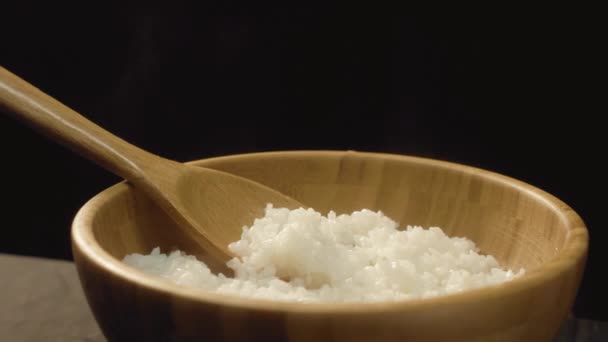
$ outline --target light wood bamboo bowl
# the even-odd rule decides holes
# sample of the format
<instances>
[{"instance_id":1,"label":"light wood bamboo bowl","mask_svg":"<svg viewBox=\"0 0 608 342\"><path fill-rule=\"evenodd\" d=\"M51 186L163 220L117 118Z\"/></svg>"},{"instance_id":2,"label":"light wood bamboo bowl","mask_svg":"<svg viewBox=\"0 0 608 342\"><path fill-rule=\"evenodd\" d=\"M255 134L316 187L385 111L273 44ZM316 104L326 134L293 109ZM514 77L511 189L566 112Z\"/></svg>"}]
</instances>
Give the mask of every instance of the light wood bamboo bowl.
<instances>
[{"instance_id":1,"label":"light wood bamboo bowl","mask_svg":"<svg viewBox=\"0 0 608 342\"><path fill-rule=\"evenodd\" d=\"M240 155L201 160L194 164L237 174L270 186L324 213L330 210L345 213L363 208L378 209L402 224L442 227L449 235L467 237L475 241L482 251L494 255L503 265L513 268L525 267L528 275L503 285L432 299L364 304L299 304L240 299L178 287L145 275L122 264L120 260L128 253L148 253L158 245L165 251L176 248L188 251L191 247L160 209L126 183L116 185L95 196L78 212L72 227L73 250L81 281L89 303L105 335L111 340L154 341L178 340L243 341L551 341L571 308L585 263L589 233L576 213L560 200L528 184L490 172L462 165L420 158L383 154L327 151L323 152L281 152Z\"/></svg>"}]
</instances>

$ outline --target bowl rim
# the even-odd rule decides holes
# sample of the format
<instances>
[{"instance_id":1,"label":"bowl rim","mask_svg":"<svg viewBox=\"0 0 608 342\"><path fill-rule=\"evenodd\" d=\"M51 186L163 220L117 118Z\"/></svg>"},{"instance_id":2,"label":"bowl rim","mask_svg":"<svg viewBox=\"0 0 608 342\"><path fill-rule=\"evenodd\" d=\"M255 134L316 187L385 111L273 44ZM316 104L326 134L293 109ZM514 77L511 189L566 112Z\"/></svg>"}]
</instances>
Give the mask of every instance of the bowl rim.
<instances>
[{"instance_id":1,"label":"bowl rim","mask_svg":"<svg viewBox=\"0 0 608 342\"><path fill-rule=\"evenodd\" d=\"M90 199L79 209L72 223L71 236L73 249L78 249L82 256L104 271L116 277L151 291L157 292L169 297L174 296L186 301L232 308L278 313L356 315L374 312L386 312L418 310L428 306L447 306L476 301L482 302L533 290L571 270L586 259L589 237L587 229L581 217L565 203L549 193L524 182L498 173L467 165L434 159L407 155L374 152L319 150L299 150L246 153L200 159L187 163L196 165L205 162L278 155L299 157L316 156L342 157L352 155L381 158L388 160L408 160L414 163L441 168L455 169L471 174L477 174L489 180L513 187L542 202L555 213L568 229L568 233L561 249L552 259L523 276L501 284L428 298L422 298L376 302L303 303L245 298L179 286L130 267L106 252L96 240L92 230L92 222L95 216L94 210L109 201L122 191L128 191L129 185L124 181L107 188Z\"/></svg>"}]
</instances>

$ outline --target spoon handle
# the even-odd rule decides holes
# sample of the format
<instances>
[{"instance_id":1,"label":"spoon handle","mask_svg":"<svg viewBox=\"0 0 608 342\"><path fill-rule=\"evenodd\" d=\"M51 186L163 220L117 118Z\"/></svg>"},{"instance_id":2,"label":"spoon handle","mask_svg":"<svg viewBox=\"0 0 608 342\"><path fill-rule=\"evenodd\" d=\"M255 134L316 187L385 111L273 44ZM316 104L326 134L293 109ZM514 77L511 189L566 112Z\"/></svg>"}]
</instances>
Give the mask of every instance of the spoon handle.
<instances>
[{"instance_id":1,"label":"spoon handle","mask_svg":"<svg viewBox=\"0 0 608 342\"><path fill-rule=\"evenodd\" d=\"M107 131L61 103L32 85L0 66L0 107L6 107L15 118L28 124L42 133L72 149L79 154L95 162L112 172L122 177L134 181L146 176L143 173L147 165L171 162L132 145Z\"/></svg>"}]
</instances>

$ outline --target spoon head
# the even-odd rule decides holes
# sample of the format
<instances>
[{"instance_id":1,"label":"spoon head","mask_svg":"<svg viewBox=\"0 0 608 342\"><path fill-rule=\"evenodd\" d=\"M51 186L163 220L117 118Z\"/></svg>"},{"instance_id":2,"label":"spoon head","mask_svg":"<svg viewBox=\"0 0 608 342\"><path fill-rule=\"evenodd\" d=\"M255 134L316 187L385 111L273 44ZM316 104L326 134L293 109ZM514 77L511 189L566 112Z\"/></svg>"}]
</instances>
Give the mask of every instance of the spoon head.
<instances>
[{"instance_id":1,"label":"spoon head","mask_svg":"<svg viewBox=\"0 0 608 342\"><path fill-rule=\"evenodd\" d=\"M252 225L255 219L263 216L266 205L271 204L275 207L285 207L291 209L303 207L301 203L277 191L256 182L224 172L193 166L186 165L173 184L173 189L164 189L165 203L165 209L184 230L186 234L204 250L205 254L209 254L221 261L229 260L233 255L228 249L228 245L232 242L240 239L243 227Z\"/></svg>"}]
</instances>

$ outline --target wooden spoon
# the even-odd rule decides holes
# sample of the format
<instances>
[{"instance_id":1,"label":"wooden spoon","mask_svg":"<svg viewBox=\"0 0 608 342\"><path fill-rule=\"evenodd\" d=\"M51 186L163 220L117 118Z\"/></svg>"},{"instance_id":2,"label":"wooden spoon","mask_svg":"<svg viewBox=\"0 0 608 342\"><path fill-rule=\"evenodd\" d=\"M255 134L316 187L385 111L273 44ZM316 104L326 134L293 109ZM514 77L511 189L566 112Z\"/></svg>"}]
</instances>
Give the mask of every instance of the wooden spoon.
<instances>
[{"instance_id":1,"label":"wooden spoon","mask_svg":"<svg viewBox=\"0 0 608 342\"><path fill-rule=\"evenodd\" d=\"M270 202L276 207L286 207L294 209L302 206L299 202L263 185L247 179L215 170L192 166L159 157L130 144L105 130L12 73L0 66L0 105L4 106L19 119L39 130L44 134L70 148L101 166L127 180L146 193L177 222L179 227L200 247L201 251L189 251L195 254L210 254L221 260L228 260L232 256L227 247L229 243L239 239L242 226L251 224L256 217L262 216L265 206Z\"/></svg>"}]
</instances>

